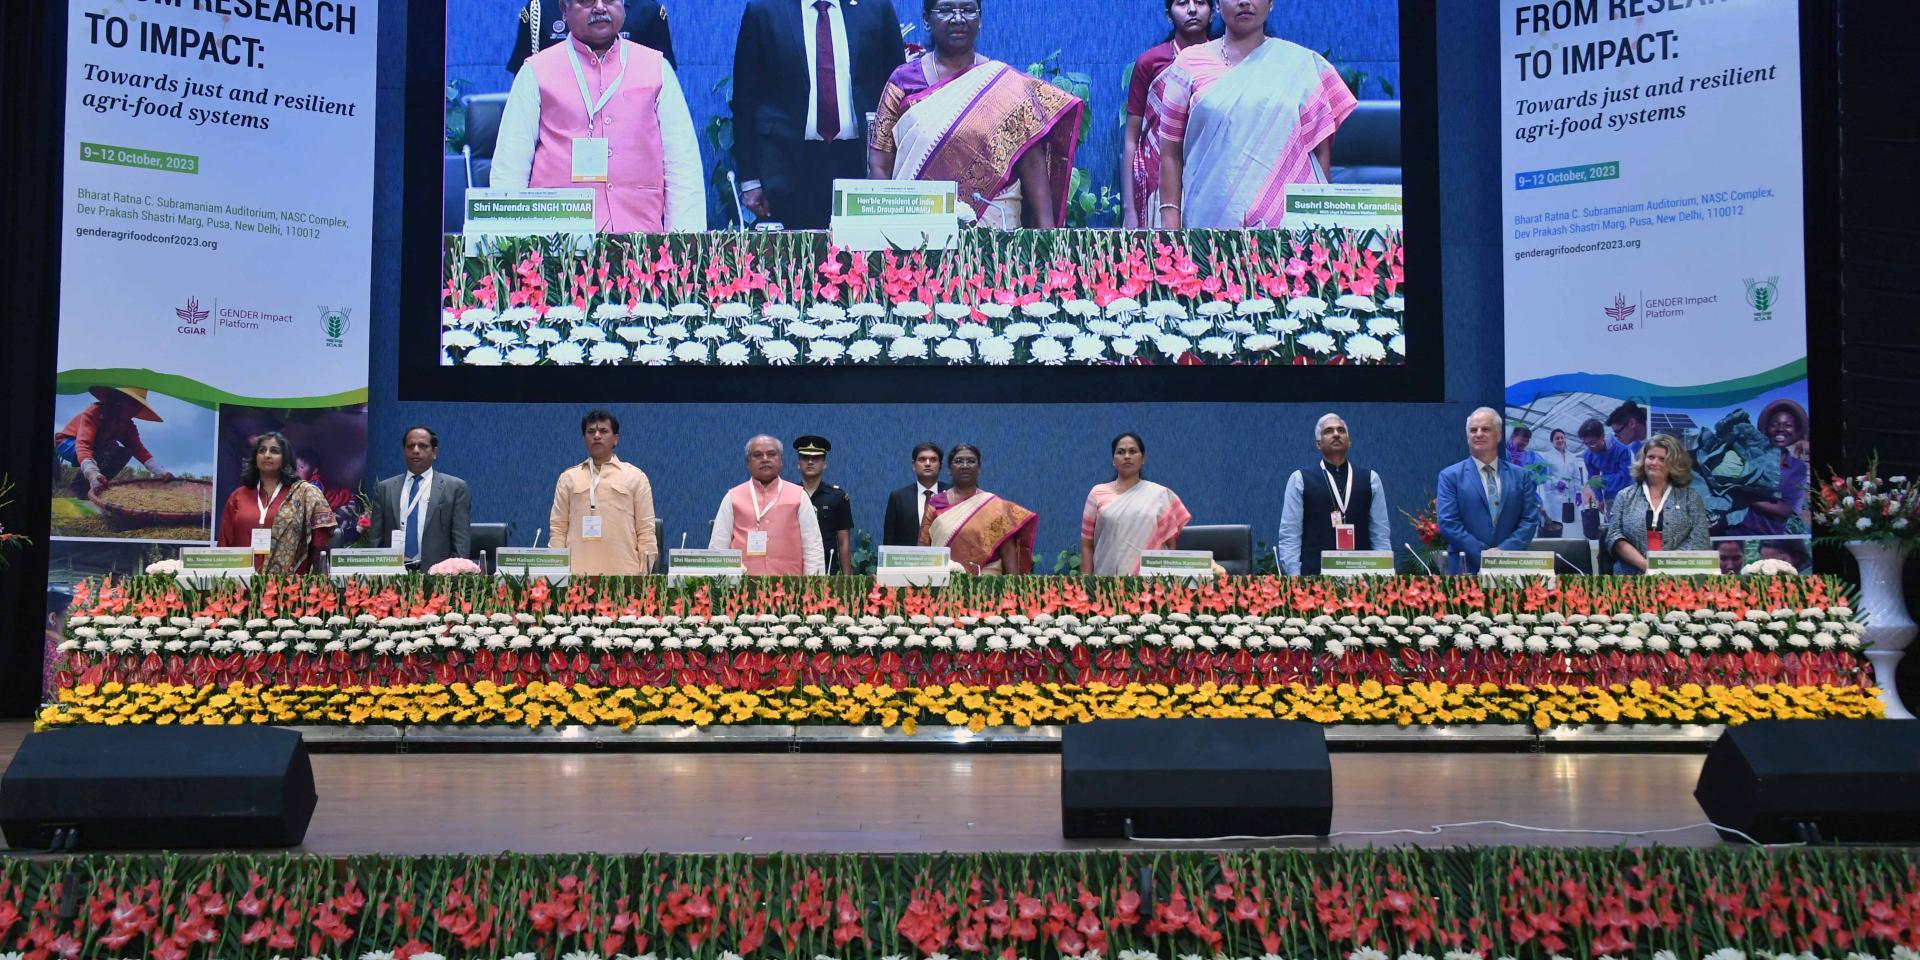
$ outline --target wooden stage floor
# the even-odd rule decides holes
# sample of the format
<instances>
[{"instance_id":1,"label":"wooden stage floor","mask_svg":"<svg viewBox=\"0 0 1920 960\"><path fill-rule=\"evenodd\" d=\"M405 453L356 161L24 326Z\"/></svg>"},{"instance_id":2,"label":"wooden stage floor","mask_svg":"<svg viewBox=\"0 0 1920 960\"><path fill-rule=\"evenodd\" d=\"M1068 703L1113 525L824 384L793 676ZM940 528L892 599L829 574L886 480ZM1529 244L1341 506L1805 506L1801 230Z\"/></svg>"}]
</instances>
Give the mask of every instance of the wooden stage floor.
<instances>
[{"instance_id":1,"label":"wooden stage floor","mask_svg":"<svg viewBox=\"0 0 1920 960\"><path fill-rule=\"evenodd\" d=\"M762 852L1049 851L1120 845L1063 840L1060 834L1058 754L956 753L323 753L312 756L320 802L302 850L326 854L415 854L519 852ZM1640 837L1534 832L1498 825L1462 827L1433 836L1343 836L1288 845L1518 845L1713 844L1719 841L1691 796L1702 754L1382 753L1334 753L1334 831L1375 831L1494 819L1545 828L1636 831L1687 826L1691 829ZM28 724L0 723L0 764L9 763Z\"/></svg>"}]
</instances>

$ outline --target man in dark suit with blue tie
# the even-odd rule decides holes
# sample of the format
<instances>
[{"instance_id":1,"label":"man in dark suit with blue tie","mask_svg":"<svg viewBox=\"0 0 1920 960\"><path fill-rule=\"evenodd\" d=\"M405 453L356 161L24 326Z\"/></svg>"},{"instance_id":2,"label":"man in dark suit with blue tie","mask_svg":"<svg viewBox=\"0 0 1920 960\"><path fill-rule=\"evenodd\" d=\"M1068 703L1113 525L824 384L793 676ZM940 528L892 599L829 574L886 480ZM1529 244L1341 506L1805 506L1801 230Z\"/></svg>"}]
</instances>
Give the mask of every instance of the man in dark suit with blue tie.
<instances>
[{"instance_id":1,"label":"man in dark suit with blue tie","mask_svg":"<svg viewBox=\"0 0 1920 960\"><path fill-rule=\"evenodd\" d=\"M883 545L917 546L927 502L933 494L945 491L949 487L939 481L944 453L939 444L924 440L913 448L912 459L915 482L895 490L889 495L883 526Z\"/></svg>"},{"instance_id":2,"label":"man in dark suit with blue tie","mask_svg":"<svg viewBox=\"0 0 1920 960\"><path fill-rule=\"evenodd\" d=\"M829 226L832 180L866 176L866 115L875 110L890 73L905 61L900 26L892 0L748 0L737 35L733 79L733 151L742 203L760 219L777 221L792 229L817 229Z\"/></svg>"},{"instance_id":3,"label":"man in dark suit with blue tie","mask_svg":"<svg viewBox=\"0 0 1920 960\"><path fill-rule=\"evenodd\" d=\"M469 490L464 480L434 469L438 448L437 434L426 426L415 426L403 433L403 456L408 472L378 482L372 501L370 532L373 546L402 546L408 570L426 571L449 557L468 558L471 552Z\"/></svg>"},{"instance_id":4,"label":"man in dark suit with blue tie","mask_svg":"<svg viewBox=\"0 0 1920 960\"><path fill-rule=\"evenodd\" d=\"M1474 411L1466 421L1470 457L1439 472L1436 488L1436 512L1439 529L1448 542L1448 569L1450 573L1478 573L1482 554L1487 549L1520 550L1530 546L1539 524L1539 496L1533 475L1500 456L1503 430L1499 412L1485 406Z\"/></svg>"}]
</instances>

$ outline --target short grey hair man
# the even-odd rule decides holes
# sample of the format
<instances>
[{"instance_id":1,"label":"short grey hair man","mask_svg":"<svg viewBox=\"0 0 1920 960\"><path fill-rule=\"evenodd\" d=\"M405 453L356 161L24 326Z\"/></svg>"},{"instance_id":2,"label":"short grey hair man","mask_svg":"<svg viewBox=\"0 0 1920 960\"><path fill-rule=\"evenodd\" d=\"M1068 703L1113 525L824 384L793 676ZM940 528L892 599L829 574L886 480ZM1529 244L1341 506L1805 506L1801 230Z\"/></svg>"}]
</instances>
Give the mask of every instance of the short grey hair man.
<instances>
[{"instance_id":1,"label":"short grey hair man","mask_svg":"<svg viewBox=\"0 0 1920 960\"><path fill-rule=\"evenodd\" d=\"M1344 418L1334 413L1329 412L1321 416L1315 423L1313 430L1313 438L1318 444L1323 429L1329 421L1339 422L1343 427L1347 425Z\"/></svg>"},{"instance_id":2,"label":"short grey hair man","mask_svg":"<svg viewBox=\"0 0 1920 960\"><path fill-rule=\"evenodd\" d=\"M767 434L760 434L751 438L746 442L744 450L745 455L750 457L754 446L763 441L771 442L779 455L784 456L784 445L779 439Z\"/></svg>"}]
</instances>

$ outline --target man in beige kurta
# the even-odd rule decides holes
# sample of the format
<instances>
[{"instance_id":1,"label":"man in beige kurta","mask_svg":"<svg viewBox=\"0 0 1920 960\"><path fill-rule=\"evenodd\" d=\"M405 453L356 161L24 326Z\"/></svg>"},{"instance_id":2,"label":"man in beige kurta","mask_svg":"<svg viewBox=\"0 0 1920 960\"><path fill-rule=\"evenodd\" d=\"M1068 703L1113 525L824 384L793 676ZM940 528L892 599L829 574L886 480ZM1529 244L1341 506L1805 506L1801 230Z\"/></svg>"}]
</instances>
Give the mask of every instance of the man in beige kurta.
<instances>
[{"instance_id":1,"label":"man in beige kurta","mask_svg":"<svg viewBox=\"0 0 1920 960\"><path fill-rule=\"evenodd\" d=\"M589 458L563 471L558 478L549 523L551 546L570 549L570 569L573 574L638 576L651 573L659 550L654 535L654 508L650 482L644 471L615 457L619 434L618 420L604 410L590 411L582 421L582 436Z\"/></svg>"}]
</instances>

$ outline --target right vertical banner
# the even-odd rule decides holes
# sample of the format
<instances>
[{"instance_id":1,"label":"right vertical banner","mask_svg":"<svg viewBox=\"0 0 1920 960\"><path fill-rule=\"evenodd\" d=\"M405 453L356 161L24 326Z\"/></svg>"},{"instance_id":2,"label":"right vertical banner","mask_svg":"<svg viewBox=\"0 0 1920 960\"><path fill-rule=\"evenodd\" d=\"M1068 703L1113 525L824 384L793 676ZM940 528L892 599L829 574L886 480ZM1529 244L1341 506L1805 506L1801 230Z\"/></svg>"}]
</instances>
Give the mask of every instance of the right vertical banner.
<instances>
[{"instance_id":1,"label":"right vertical banner","mask_svg":"<svg viewBox=\"0 0 1920 960\"><path fill-rule=\"evenodd\" d=\"M1767 556L1809 568L1805 296L1798 0L1705 3L1682 0L1502 0L1497 5L1501 35L1506 411L1513 437L1507 455L1542 474L1546 535L1599 537L1608 501L1629 483L1632 460L1649 434L1670 433L1683 440L1710 511L1724 571Z\"/></svg>"}]
</instances>

